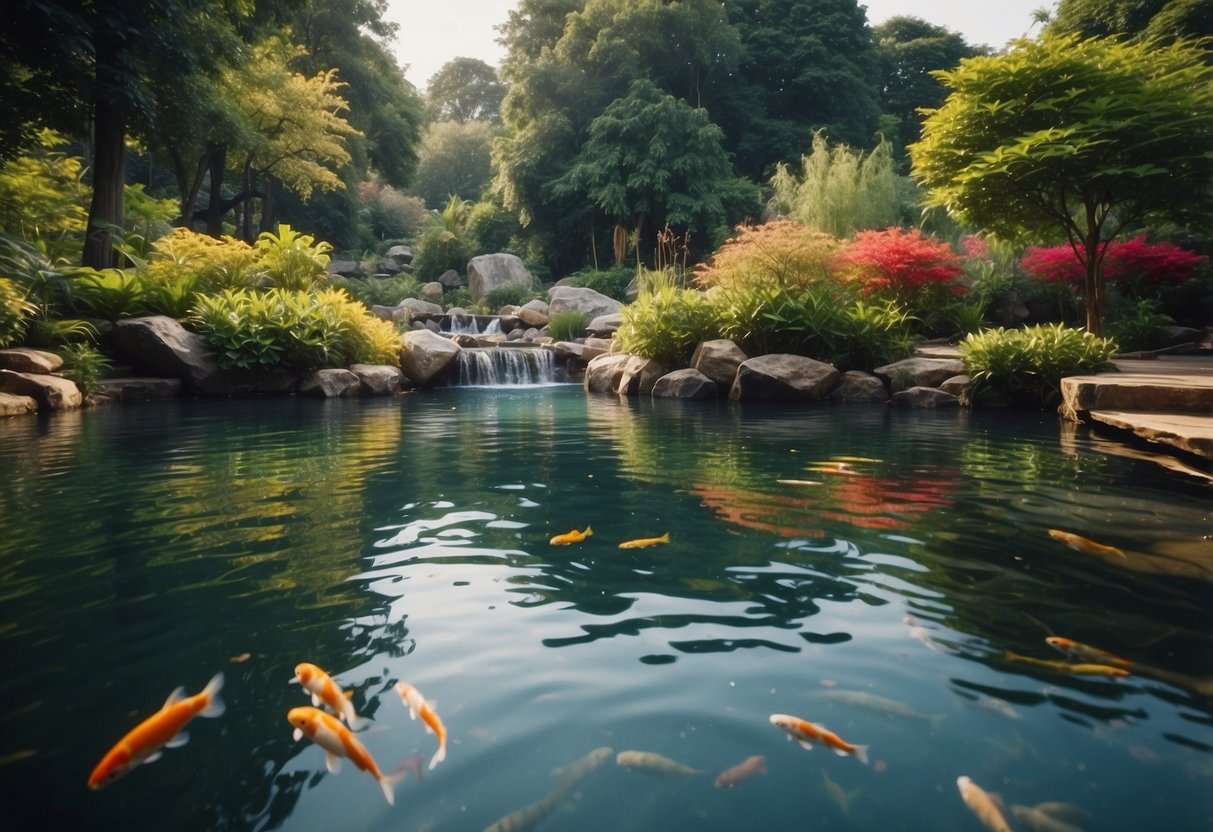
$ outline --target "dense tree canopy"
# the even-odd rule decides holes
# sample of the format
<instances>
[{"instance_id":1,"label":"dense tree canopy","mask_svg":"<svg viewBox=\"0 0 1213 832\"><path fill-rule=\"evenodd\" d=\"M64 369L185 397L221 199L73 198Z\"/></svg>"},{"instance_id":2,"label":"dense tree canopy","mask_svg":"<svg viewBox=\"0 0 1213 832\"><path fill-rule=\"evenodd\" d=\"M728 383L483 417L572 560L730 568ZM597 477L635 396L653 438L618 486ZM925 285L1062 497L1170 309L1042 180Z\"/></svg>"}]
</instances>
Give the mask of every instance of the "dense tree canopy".
<instances>
[{"instance_id":1,"label":"dense tree canopy","mask_svg":"<svg viewBox=\"0 0 1213 832\"><path fill-rule=\"evenodd\" d=\"M426 92L427 114L431 121L453 121L461 123L477 120L500 123L500 109L505 90L493 68L483 61L475 58L459 57L448 62L428 80Z\"/></svg>"},{"instance_id":2,"label":"dense tree canopy","mask_svg":"<svg viewBox=\"0 0 1213 832\"><path fill-rule=\"evenodd\" d=\"M1048 26L1048 31L1053 34L1075 34L1085 38L1138 36L1170 42L1174 39L1213 36L1213 0L1061 0Z\"/></svg>"},{"instance_id":3,"label":"dense tree canopy","mask_svg":"<svg viewBox=\"0 0 1213 832\"><path fill-rule=\"evenodd\" d=\"M492 178L491 155L493 142L497 129L489 122L473 120L468 122L444 121L433 123L426 130L421 143L418 173L410 191L423 199L429 208L438 208L446 204L451 195L466 200L477 200Z\"/></svg>"}]
</instances>

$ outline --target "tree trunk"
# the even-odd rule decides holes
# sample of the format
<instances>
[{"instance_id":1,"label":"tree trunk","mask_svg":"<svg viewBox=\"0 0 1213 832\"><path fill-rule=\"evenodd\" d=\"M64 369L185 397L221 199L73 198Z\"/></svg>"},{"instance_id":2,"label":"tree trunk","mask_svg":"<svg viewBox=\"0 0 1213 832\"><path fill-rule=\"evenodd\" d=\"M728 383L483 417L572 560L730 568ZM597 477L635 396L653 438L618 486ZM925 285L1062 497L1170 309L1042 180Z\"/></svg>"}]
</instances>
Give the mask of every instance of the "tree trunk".
<instances>
[{"instance_id":1,"label":"tree trunk","mask_svg":"<svg viewBox=\"0 0 1213 832\"><path fill-rule=\"evenodd\" d=\"M274 209L274 195L278 182L274 176L267 174L264 193L262 199L262 208L259 226L259 231L263 233L274 231L273 219Z\"/></svg>"},{"instance_id":2,"label":"tree trunk","mask_svg":"<svg viewBox=\"0 0 1213 832\"><path fill-rule=\"evenodd\" d=\"M240 237L247 242L253 242L253 223L252 219L253 199L253 176L250 161L245 164L243 176L243 204Z\"/></svg>"},{"instance_id":3,"label":"tree trunk","mask_svg":"<svg viewBox=\"0 0 1213 832\"><path fill-rule=\"evenodd\" d=\"M1084 298L1086 313L1086 330L1096 336L1102 337L1104 284L1102 272L1102 257L1105 247L1101 246L1100 227L1096 221L1093 209L1088 205L1087 218L1087 231L1083 241L1086 257L1084 276Z\"/></svg>"},{"instance_id":4,"label":"tree trunk","mask_svg":"<svg viewBox=\"0 0 1213 832\"><path fill-rule=\"evenodd\" d=\"M95 154L93 166L93 190L82 260L83 265L98 269L111 268L115 262L111 227L121 228L124 222L125 137L126 117L125 106L120 102L106 100L104 92L107 86L99 81L97 94L94 104L94 132ZM98 74L102 73L99 53L98 58Z\"/></svg>"},{"instance_id":5,"label":"tree trunk","mask_svg":"<svg viewBox=\"0 0 1213 832\"><path fill-rule=\"evenodd\" d=\"M209 147L209 166L210 186L207 217L207 234L218 239L222 234L222 220L225 213L222 200L222 186L224 173L226 166L226 157L227 149L225 144L214 144Z\"/></svg>"}]
</instances>

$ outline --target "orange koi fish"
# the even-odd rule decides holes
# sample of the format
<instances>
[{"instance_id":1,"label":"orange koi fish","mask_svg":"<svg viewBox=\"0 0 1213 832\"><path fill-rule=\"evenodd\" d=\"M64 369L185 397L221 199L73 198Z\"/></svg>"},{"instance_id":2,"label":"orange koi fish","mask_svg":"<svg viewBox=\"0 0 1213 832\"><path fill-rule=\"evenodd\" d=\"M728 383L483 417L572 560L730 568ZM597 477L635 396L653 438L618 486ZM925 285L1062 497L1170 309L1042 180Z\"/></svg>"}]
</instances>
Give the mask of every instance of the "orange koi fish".
<instances>
[{"instance_id":1,"label":"orange koi fish","mask_svg":"<svg viewBox=\"0 0 1213 832\"><path fill-rule=\"evenodd\" d=\"M592 529L588 524L584 533L574 529L564 534L559 534L552 537L549 541L550 545L554 545L563 546L582 542L588 537L592 535Z\"/></svg>"},{"instance_id":2,"label":"orange koi fish","mask_svg":"<svg viewBox=\"0 0 1213 832\"><path fill-rule=\"evenodd\" d=\"M822 726L794 716L783 714L774 714L769 717L771 723L787 732L790 739L796 739L802 747L812 750L812 742L817 741L832 749L840 756L853 756L863 764L868 765L867 751L869 746L851 744Z\"/></svg>"},{"instance_id":3,"label":"orange koi fish","mask_svg":"<svg viewBox=\"0 0 1213 832\"><path fill-rule=\"evenodd\" d=\"M658 537L636 539L623 542L618 545L619 549L635 549L646 548L661 544L666 544L670 542L669 532L667 532Z\"/></svg>"},{"instance_id":4,"label":"orange koi fish","mask_svg":"<svg viewBox=\"0 0 1213 832\"><path fill-rule=\"evenodd\" d=\"M741 763L722 772L716 777L715 788L730 788L757 774L767 775L764 756L754 755L749 757Z\"/></svg>"},{"instance_id":5,"label":"orange koi fish","mask_svg":"<svg viewBox=\"0 0 1213 832\"><path fill-rule=\"evenodd\" d=\"M329 714L316 708L304 706L290 709L287 716L289 722L296 727L292 736L297 742L305 733L326 752L326 769L335 775L341 770L340 757L347 757L358 769L369 772L378 782L389 805L394 805L394 785L406 775L405 770L389 775L383 774L371 754L355 737L348 727Z\"/></svg>"},{"instance_id":6,"label":"orange koi fish","mask_svg":"<svg viewBox=\"0 0 1213 832\"><path fill-rule=\"evenodd\" d=\"M395 687L403 702L409 708L411 720L420 717L427 727L427 731L435 734L438 738L439 746L429 765L430 771L446 757L447 732L441 720L433 709L432 703L426 701L420 692L410 684L403 682L398 682Z\"/></svg>"},{"instance_id":7,"label":"orange koi fish","mask_svg":"<svg viewBox=\"0 0 1213 832\"><path fill-rule=\"evenodd\" d=\"M1113 677L1119 678L1131 675L1125 668L1093 663L1080 663L1074 664L1063 661L1045 660L1020 655L1007 650L1004 655L1005 660L1038 666L1073 675L1089 675Z\"/></svg>"},{"instance_id":8,"label":"orange koi fish","mask_svg":"<svg viewBox=\"0 0 1213 832\"><path fill-rule=\"evenodd\" d=\"M299 683L310 693L313 706L318 707L322 704L341 717L350 728L356 728L361 724L347 693L324 671L316 665L304 662L297 665L295 669L295 677L290 681Z\"/></svg>"},{"instance_id":9,"label":"orange koi fish","mask_svg":"<svg viewBox=\"0 0 1213 832\"><path fill-rule=\"evenodd\" d=\"M174 748L185 744L189 739L183 727L195 717L218 717L224 713L225 706L218 696L224 680L223 673L217 673L199 694L187 697L183 687L178 687L172 692L160 710L143 721L114 745L92 772L88 780L88 788L96 790L113 782L141 764L154 761L160 757L163 747Z\"/></svg>"},{"instance_id":10,"label":"orange koi fish","mask_svg":"<svg viewBox=\"0 0 1213 832\"><path fill-rule=\"evenodd\" d=\"M992 832L1011 832L1011 828L994 798L966 776L959 776L957 780L957 786L963 801L984 826Z\"/></svg>"},{"instance_id":11,"label":"orange koi fish","mask_svg":"<svg viewBox=\"0 0 1213 832\"><path fill-rule=\"evenodd\" d=\"M1045 639L1046 643L1069 657L1080 661L1099 664L1110 665L1128 670L1132 667L1132 662L1096 648L1062 637L1053 636Z\"/></svg>"},{"instance_id":12,"label":"orange koi fish","mask_svg":"<svg viewBox=\"0 0 1213 832\"><path fill-rule=\"evenodd\" d=\"M1047 533L1053 538L1073 549L1088 554L1104 556L1114 556L1126 558L1125 554L1121 549L1108 545L1102 544L1074 533L1056 529L1047 529Z\"/></svg>"}]
</instances>

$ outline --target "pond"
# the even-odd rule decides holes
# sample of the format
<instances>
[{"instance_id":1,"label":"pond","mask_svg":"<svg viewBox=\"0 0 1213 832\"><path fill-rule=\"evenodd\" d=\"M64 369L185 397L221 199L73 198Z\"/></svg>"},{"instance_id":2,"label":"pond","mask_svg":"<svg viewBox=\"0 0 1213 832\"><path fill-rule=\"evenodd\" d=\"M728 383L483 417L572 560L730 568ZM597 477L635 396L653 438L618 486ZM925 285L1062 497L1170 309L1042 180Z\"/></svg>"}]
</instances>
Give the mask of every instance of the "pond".
<instances>
[{"instance_id":1,"label":"pond","mask_svg":"<svg viewBox=\"0 0 1213 832\"><path fill-rule=\"evenodd\" d=\"M0 788L7 816L39 829L482 830L520 810L497 830L978 830L982 825L961 800L956 779L964 775L1011 807L1063 801L1091 816L1068 828L1208 830L1213 822L1213 554L1210 487L1141 461L1098 453L1083 428L1060 428L1054 415L588 399L577 386L501 390L452 388L380 401L261 400L189 401L115 407L0 423L0 650L3 656ZM287 710L310 703L293 678L298 662L316 663L346 689L366 728L356 735L385 771L405 771L390 807L372 776L349 763L329 774L321 747L293 739ZM189 723L190 741L95 792L85 784L103 754L182 686L194 695L220 670L225 714ZM868 764L817 743L806 751L769 720L774 713L804 717L867 749ZM1075 661L1044 641L1063 635L1131 662L1131 676L1075 675ZM429 769L437 744L393 690L403 680L432 701L449 734L446 760ZM616 764L626 750L661 755L695 772L675 775ZM1047 530L1074 532L1109 548L1074 550ZM717 776L757 755L763 764L718 789ZM669 533L669 543L621 550L618 543ZM583 542L553 547L552 536L590 527Z\"/></svg>"}]
</instances>

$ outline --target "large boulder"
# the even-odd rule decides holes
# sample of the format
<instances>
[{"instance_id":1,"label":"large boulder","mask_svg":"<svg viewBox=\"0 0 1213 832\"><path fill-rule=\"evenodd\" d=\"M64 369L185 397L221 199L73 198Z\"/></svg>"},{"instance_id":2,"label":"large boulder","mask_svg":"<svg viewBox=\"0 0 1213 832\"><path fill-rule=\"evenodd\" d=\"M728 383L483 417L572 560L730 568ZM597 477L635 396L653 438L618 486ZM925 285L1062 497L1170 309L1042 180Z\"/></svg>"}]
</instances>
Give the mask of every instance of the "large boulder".
<instances>
[{"instance_id":1,"label":"large boulder","mask_svg":"<svg viewBox=\"0 0 1213 832\"><path fill-rule=\"evenodd\" d=\"M404 245L396 245L389 248L386 253L386 257L391 259L399 266L406 266L412 263L414 256L412 249Z\"/></svg>"},{"instance_id":2,"label":"large boulder","mask_svg":"<svg viewBox=\"0 0 1213 832\"><path fill-rule=\"evenodd\" d=\"M145 401L169 399L179 397L184 387L182 380L178 378L117 377L98 380L94 385L91 394L91 400L101 402L124 401Z\"/></svg>"},{"instance_id":3,"label":"large boulder","mask_svg":"<svg viewBox=\"0 0 1213 832\"><path fill-rule=\"evenodd\" d=\"M583 312L591 322L600 317L617 313L621 310L622 306L619 302L590 288L565 286L552 288L549 292L549 316L553 317L559 313L573 310Z\"/></svg>"},{"instance_id":4,"label":"large boulder","mask_svg":"<svg viewBox=\"0 0 1213 832\"><path fill-rule=\"evenodd\" d=\"M448 368L458 357L462 349L452 341L427 329L417 329L404 334L401 358L401 367L406 376L417 385L426 385Z\"/></svg>"},{"instance_id":5,"label":"large boulder","mask_svg":"<svg viewBox=\"0 0 1213 832\"><path fill-rule=\"evenodd\" d=\"M414 298L406 298L398 306L406 311L409 320L422 320L435 317L440 317L445 313L440 305L425 300Z\"/></svg>"},{"instance_id":6,"label":"large boulder","mask_svg":"<svg viewBox=\"0 0 1213 832\"><path fill-rule=\"evenodd\" d=\"M549 304L535 298L516 310L516 316L522 323L529 327L543 327L549 323Z\"/></svg>"},{"instance_id":7,"label":"large boulder","mask_svg":"<svg viewBox=\"0 0 1213 832\"><path fill-rule=\"evenodd\" d=\"M626 354L621 353L601 355L592 359L587 365L584 380L584 387L587 392L615 394L618 389L620 380L626 365L633 356Z\"/></svg>"},{"instance_id":8,"label":"large boulder","mask_svg":"<svg viewBox=\"0 0 1213 832\"><path fill-rule=\"evenodd\" d=\"M0 416L9 416L36 413L37 409L37 402L33 397L0 392Z\"/></svg>"},{"instance_id":9,"label":"large boulder","mask_svg":"<svg viewBox=\"0 0 1213 832\"><path fill-rule=\"evenodd\" d=\"M349 370L337 368L328 368L315 371L301 380L298 392L302 395L324 398L335 398L357 396L361 389L361 382L358 376Z\"/></svg>"},{"instance_id":10,"label":"large boulder","mask_svg":"<svg viewBox=\"0 0 1213 832\"><path fill-rule=\"evenodd\" d=\"M551 348L557 362L563 363L571 360L584 364L596 357L605 354L606 350L589 346L581 343L564 341L552 343Z\"/></svg>"},{"instance_id":11,"label":"large boulder","mask_svg":"<svg viewBox=\"0 0 1213 832\"><path fill-rule=\"evenodd\" d=\"M357 261L347 260L333 260L328 263L326 270L330 276L353 277L362 277L363 273L360 265Z\"/></svg>"},{"instance_id":12,"label":"large boulder","mask_svg":"<svg viewBox=\"0 0 1213 832\"><path fill-rule=\"evenodd\" d=\"M533 284L533 276L525 267L521 259L515 255L504 253L498 253L478 256L470 259L467 266L469 290L473 300L480 300L493 291L511 286L520 286L529 290Z\"/></svg>"},{"instance_id":13,"label":"large boulder","mask_svg":"<svg viewBox=\"0 0 1213 832\"><path fill-rule=\"evenodd\" d=\"M439 276L438 281L445 289L454 289L460 287L463 283L462 278L458 272L452 269L449 269Z\"/></svg>"},{"instance_id":14,"label":"large boulder","mask_svg":"<svg viewBox=\"0 0 1213 832\"><path fill-rule=\"evenodd\" d=\"M361 391L362 395L383 396L390 396L398 392L401 386L403 375L399 368L388 365L353 364L348 369L360 379Z\"/></svg>"},{"instance_id":15,"label":"large boulder","mask_svg":"<svg viewBox=\"0 0 1213 832\"><path fill-rule=\"evenodd\" d=\"M844 373L840 384L830 395L830 400L845 403L887 403L889 399L889 394L883 382L877 377L865 372L852 370Z\"/></svg>"},{"instance_id":16,"label":"large boulder","mask_svg":"<svg viewBox=\"0 0 1213 832\"><path fill-rule=\"evenodd\" d=\"M180 378L191 392L198 394L220 394L234 392L231 381L219 365L212 351L201 337L187 330L175 319L167 316L150 316L120 320L115 327L114 342L117 353L133 367L154 376Z\"/></svg>"},{"instance_id":17,"label":"large boulder","mask_svg":"<svg viewBox=\"0 0 1213 832\"><path fill-rule=\"evenodd\" d=\"M694 351L690 366L709 378L726 390L731 388L739 366L749 358L744 351L732 341L725 339L715 339L699 343Z\"/></svg>"},{"instance_id":18,"label":"large boulder","mask_svg":"<svg viewBox=\"0 0 1213 832\"><path fill-rule=\"evenodd\" d=\"M891 400L893 405L898 407L924 409L958 407L960 403L958 397L934 387L917 386L894 393Z\"/></svg>"},{"instance_id":19,"label":"large boulder","mask_svg":"<svg viewBox=\"0 0 1213 832\"><path fill-rule=\"evenodd\" d=\"M840 378L840 372L832 365L802 356L787 354L770 354L746 360L740 365L729 395L730 399L737 401L766 400L802 401L823 399L833 390Z\"/></svg>"},{"instance_id":20,"label":"large boulder","mask_svg":"<svg viewBox=\"0 0 1213 832\"><path fill-rule=\"evenodd\" d=\"M424 300L437 304L443 299L444 291L442 284L436 281L432 281L423 285L421 290Z\"/></svg>"},{"instance_id":21,"label":"large boulder","mask_svg":"<svg viewBox=\"0 0 1213 832\"><path fill-rule=\"evenodd\" d=\"M6 369L18 372L41 374L49 374L58 371L64 363L60 356L51 352L22 347L16 348L0 349L0 369Z\"/></svg>"},{"instance_id":22,"label":"large boulder","mask_svg":"<svg viewBox=\"0 0 1213 832\"><path fill-rule=\"evenodd\" d=\"M30 373L20 373L9 370L0 370L0 393L6 393L16 396L26 396L36 400L40 410L54 411L79 408L83 402L83 396L74 382L58 376Z\"/></svg>"},{"instance_id":23,"label":"large boulder","mask_svg":"<svg viewBox=\"0 0 1213 832\"><path fill-rule=\"evenodd\" d=\"M601 315L589 321L586 328L587 333L591 336L608 338L613 336L616 331L621 327L623 320L622 313L617 312L606 315Z\"/></svg>"},{"instance_id":24,"label":"large boulder","mask_svg":"<svg viewBox=\"0 0 1213 832\"><path fill-rule=\"evenodd\" d=\"M951 377L965 373L964 361L954 358L913 357L875 368L873 372L885 381L890 390L894 393L917 386L928 387L935 387Z\"/></svg>"},{"instance_id":25,"label":"large boulder","mask_svg":"<svg viewBox=\"0 0 1213 832\"><path fill-rule=\"evenodd\" d=\"M660 364L652 360L638 356L632 355L624 365L616 390L617 394L623 396L646 396L651 394L656 383L666 373L666 369Z\"/></svg>"},{"instance_id":26,"label":"large boulder","mask_svg":"<svg viewBox=\"0 0 1213 832\"><path fill-rule=\"evenodd\" d=\"M684 368L662 376L653 387L651 395L655 398L708 399L718 398L719 388L716 382L698 370L691 368Z\"/></svg>"}]
</instances>

